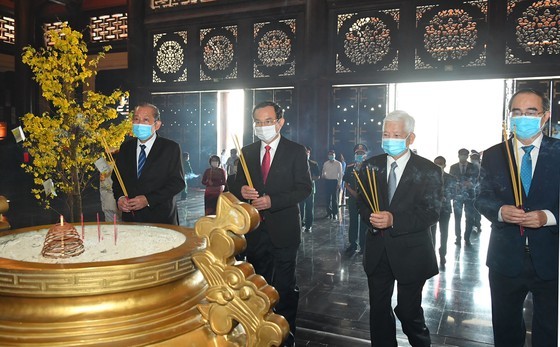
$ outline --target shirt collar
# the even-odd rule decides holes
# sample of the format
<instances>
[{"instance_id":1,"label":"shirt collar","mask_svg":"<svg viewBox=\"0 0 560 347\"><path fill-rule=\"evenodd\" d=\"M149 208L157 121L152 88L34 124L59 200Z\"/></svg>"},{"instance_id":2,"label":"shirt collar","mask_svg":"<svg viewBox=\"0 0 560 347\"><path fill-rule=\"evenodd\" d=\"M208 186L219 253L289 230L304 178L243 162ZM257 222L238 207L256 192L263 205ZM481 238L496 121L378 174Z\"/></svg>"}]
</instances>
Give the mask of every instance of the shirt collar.
<instances>
[{"instance_id":1,"label":"shirt collar","mask_svg":"<svg viewBox=\"0 0 560 347\"><path fill-rule=\"evenodd\" d=\"M411 157L411 152L409 148L408 150L407 148L406 153L396 160L394 160L394 158L388 155L387 156L387 164L390 169L392 163L396 161L397 162L397 166L402 169L404 168Z\"/></svg>"},{"instance_id":2,"label":"shirt collar","mask_svg":"<svg viewBox=\"0 0 560 347\"><path fill-rule=\"evenodd\" d=\"M528 144L531 145L533 145L537 150L541 148L540 147L543 139L543 134L541 131L539 135L532 143ZM518 140L513 142L517 142L517 150L523 150L520 148L527 146L529 145L526 145L525 145Z\"/></svg>"},{"instance_id":3,"label":"shirt collar","mask_svg":"<svg viewBox=\"0 0 560 347\"><path fill-rule=\"evenodd\" d=\"M268 144L263 141L261 141L261 150L265 151L265 146L267 146L267 145L271 147L271 151L275 151L278 146L279 142L281 138L281 135L279 135L275 140Z\"/></svg>"},{"instance_id":4,"label":"shirt collar","mask_svg":"<svg viewBox=\"0 0 560 347\"><path fill-rule=\"evenodd\" d=\"M157 135L157 133L154 133L154 136L153 136L147 141L143 143L139 142L141 141L137 139L137 148L140 148L140 145L145 145L147 150L151 149L156 139Z\"/></svg>"}]
</instances>

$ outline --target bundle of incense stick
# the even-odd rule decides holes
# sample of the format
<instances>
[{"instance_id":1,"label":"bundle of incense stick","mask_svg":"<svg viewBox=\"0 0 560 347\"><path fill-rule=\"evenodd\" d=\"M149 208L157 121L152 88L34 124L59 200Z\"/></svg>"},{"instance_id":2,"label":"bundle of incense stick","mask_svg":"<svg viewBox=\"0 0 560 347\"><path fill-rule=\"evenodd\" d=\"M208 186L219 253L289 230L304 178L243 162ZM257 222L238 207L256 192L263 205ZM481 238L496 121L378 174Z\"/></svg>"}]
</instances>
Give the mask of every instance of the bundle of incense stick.
<instances>
[{"instance_id":1,"label":"bundle of incense stick","mask_svg":"<svg viewBox=\"0 0 560 347\"><path fill-rule=\"evenodd\" d=\"M128 198L128 194L121 176L115 161L104 138L101 138L106 154L109 160L113 167L113 169L123 192L124 196Z\"/></svg>"},{"instance_id":2,"label":"bundle of incense stick","mask_svg":"<svg viewBox=\"0 0 560 347\"><path fill-rule=\"evenodd\" d=\"M246 162L237 137L236 135L233 135L233 141L238 153L240 162L242 166L243 170L249 186L252 188L254 187L252 182Z\"/></svg>"},{"instance_id":3,"label":"bundle of incense stick","mask_svg":"<svg viewBox=\"0 0 560 347\"><path fill-rule=\"evenodd\" d=\"M514 196L515 204L518 208L522 206L522 196L521 189L520 176L518 173L516 176L516 171L513 164L513 158L511 150L509 146L509 143L506 131L506 126L504 122L503 129L503 134L507 155L508 163L512 185L513 192ZM514 145L516 151L517 149L516 142L517 138L514 132ZM519 173L519 168L517 172Z\"/></svg>"},{"instance_id":4,"label":"bundle of incense stick","mask_svg":"<svg viewBox=\"0 0 560 347\"><path fill-rule=\"evenodd\" d=\"M367 200L372 212L376 213L379 212L379 206L377 188L375 174L373 168L366 167L366 169L371 196L371 199L360 178L357 172L354 169L353 173L363 193Z\"/></svg>"}]
</instances>

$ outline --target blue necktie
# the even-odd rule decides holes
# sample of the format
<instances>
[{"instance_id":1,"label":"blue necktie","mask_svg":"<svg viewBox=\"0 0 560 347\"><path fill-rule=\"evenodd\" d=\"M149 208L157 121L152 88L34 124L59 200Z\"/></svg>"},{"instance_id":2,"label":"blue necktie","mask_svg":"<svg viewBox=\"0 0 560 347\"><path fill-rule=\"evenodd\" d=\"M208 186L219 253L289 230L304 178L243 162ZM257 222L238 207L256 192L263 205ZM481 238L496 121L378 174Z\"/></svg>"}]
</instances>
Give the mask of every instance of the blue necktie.
<instances>
[{"instance_id":1,"label":"blue necktie","mask_svg":"<svg viewBox=\"0 0 560 347\"><path fill-rule=\"evenodd\" d=\"M395 167L396 169L398 163L394 162L391 164L391 168L388 179L388 195L389 205L391 202L393 197L396 190L396 178Z\"/></svg>"},{"instance_id":2,"label":"blue necktie","mask_svg":"<svg viewBox=\"0 0 560 347\"><path fill-rule=\"evenodd\" d=\"M532 176L532 160L530 154L535 145L530 145L528 146L523 146L522 148L525 153L522 158L521 169L521 179L526 196L528 197L531 184Z\"/></svg>"},{"instance_id":3,"label":"blue necktie","mask_svg":"<svg viewBox=\"0 0 560 347\"><path fill-rule=\"evenodd\" d=\"M141 176L142 170L145 164L146 160L146 154L145 150L146 146L144 145L140 145L141 150L139 156L138 161L137 172L137 176L138 178Z\"/></svg>"}]
</instances>

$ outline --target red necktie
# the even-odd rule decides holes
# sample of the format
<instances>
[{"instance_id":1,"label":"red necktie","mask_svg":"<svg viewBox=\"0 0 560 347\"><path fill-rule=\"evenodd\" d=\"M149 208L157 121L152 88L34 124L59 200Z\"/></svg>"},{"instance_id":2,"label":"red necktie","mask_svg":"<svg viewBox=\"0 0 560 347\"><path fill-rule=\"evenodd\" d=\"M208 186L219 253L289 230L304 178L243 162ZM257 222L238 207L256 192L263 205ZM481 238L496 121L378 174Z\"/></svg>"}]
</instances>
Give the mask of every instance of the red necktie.
<instances>
[{"instance_id":1,"label":"red necktie","mask_svg":"<svg viewBox=\"0 0 560 347\"><path fill-rule=\"evenodd\" d=\"M266 184L267 177L269 172L271 162L270 155L270 151L271 147L267 145L265 148L266 151L263 157L262 163L261 166L263 181Z\"/></svg>"}]
</instances>

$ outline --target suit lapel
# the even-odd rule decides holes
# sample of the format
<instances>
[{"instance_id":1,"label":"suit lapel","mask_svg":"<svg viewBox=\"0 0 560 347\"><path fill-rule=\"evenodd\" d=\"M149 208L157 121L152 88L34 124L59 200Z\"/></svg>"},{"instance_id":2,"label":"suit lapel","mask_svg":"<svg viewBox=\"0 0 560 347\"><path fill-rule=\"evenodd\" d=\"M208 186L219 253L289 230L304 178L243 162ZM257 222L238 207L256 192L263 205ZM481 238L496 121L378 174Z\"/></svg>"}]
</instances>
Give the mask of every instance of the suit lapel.
<instances>
[{"instance_id":1,"label":"suit lapel","mask_svg":"<svg viewBox=\"0 0 560 347\"><path fill-rule=\"evenodd\" d=\"M414 161L415 161L414 154L411 153L411 155L406 165L396 188L395 193L391 202L391 205L400 199L402 195L407 193L411 191L411 186L413 182L413 179L416 173L416 169Z\"/></svg>"},{"instance_id":2,"label":"suit lapel","mask_svg":"<svg viewBox=\"0 0 560 347\"><path fill-rule=\"evenodd\" d=\"M278 166L283 164L281 159L283 156L285 152L285 147L283 144L283 137L281 137L275 152L271 165L265 186L270 184L271 180L273 183L274 179L274 175L275 169Z\"/></svg>"}]
</instances>

